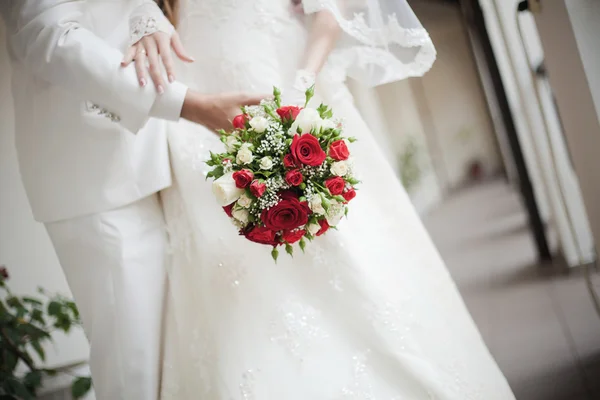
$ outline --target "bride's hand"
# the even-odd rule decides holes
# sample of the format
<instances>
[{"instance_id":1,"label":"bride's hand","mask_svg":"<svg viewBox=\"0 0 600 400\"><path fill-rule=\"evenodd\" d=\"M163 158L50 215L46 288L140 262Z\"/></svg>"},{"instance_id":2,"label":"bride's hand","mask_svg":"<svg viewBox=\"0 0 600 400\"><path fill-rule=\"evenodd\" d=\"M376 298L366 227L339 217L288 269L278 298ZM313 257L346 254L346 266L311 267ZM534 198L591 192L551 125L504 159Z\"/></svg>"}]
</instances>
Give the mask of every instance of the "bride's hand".
<instances>
[{"instance_id":1,"label":"bride's hand","mask_svg":"<svg viewBox=\"0 0 600 400\"><path fill-rule=\"evenodd\" d=\"M298 70L296 73L295 80L289 88L283 90L282 95L282 104L289 105L304 106L306 99L306 90L315 85L316 75L310 71L304 70Z\"/></svg>"},{"instance_id":2,"label":"bride's hand","mask_svg":"<svg viewBox=\"0 0 600 400\"><path fill-rule=\"evenodd\" d=\"M194 62L193 58L187 54L181 42L178 33L174 32L170 35L161 31L145 36L128 49L122 62L123 68L134 61L140 86L145 86L148 81L148 70L158 92L162 94L164 92L165 84L162 73L161 60L166 72L169 82L173 82L175 78L174 65L171 48L180 60L187 62Z\"/></svg>"},{"instance_id":3,"label":"bride's hand","mask_svg":"<svg viewBox=\"0 0 600 400\"><path fill-rule=\"evenodd\" d=\"M189 89L183 105L181 116L183 118L201 124L214 131L221 129L232 129L232 121L235 116L241 113L241 106L258 105L264 99L272 97L268 95L251 95L239 93L230 93L214 95L206 95L200 94Z\"/></svg>"}]
</instances>

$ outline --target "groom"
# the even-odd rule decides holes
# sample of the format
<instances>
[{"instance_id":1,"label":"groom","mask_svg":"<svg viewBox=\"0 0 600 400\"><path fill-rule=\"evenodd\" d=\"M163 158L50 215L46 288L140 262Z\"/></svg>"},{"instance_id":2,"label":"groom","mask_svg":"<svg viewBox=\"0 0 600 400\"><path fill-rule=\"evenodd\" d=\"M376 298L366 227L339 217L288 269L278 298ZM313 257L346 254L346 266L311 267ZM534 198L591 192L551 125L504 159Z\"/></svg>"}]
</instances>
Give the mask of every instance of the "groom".
<instances>
[{"instance_id":1,"label":"groom","mask_svg":"<svg viewBox=\"0 0 600 400\"><path fill-rule=\"evenodd\" d=\"M97 398L101 400L156 400L159 396L162 315L165 292L165 265L167 241L162 212L157 193L171 184L165 120L178 120L180 116L215 127L215 115L220 115L223 129L233 111L242 104L258 100L239 95L205 97L176 81L157 91L152 85L139 86L134 65L120 67L130 36L128 20L130 13L145 0L100 1L96 0L0 0L0 12L6 21L9 50L12 62L16 123L16 141L21 175L35 218L45 224L78 305L91 346L90 364ZM158 23L165 24L161 12Z\"/></svg>"}]
</instances>

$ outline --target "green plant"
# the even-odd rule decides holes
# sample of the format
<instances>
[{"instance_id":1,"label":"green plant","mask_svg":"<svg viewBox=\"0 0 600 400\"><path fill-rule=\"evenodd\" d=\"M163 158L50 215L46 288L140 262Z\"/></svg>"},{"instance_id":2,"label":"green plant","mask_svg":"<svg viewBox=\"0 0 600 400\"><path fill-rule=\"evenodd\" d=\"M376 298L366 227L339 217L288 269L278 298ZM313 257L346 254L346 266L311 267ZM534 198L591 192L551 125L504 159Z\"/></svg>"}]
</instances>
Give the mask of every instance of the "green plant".
<instances>
[{"instance_id":1,"label":"green plant","mask_svg":"<svg viewBox=\"0 0 600 400\"><path fill-rule=\"evenodd\" d=\"M74 327L80 325L79 313L74 302L60 295L50 295L40 288L39 293L45 297L41 299L30 297L20 297L13 295L6 282L9 277L6 267L0 267L0 291L3 295L0 299L0 400L25 400L34 399L43 382L44 377L57 374L56 370L39 367L34 360L35 353L41 361L45 361L45 353L44 346L52 342L52 332L59 331L67 333ZM74 376L71 390L74 398L81 398L91 389L91 378Z\"/></svg>"},{"instance_id":2,"label":"green plant","mask_svg":"<svg viewBox=\"0 0 600 400\"><path fill-rule=\"evenodd\" d=\"M414 137L411 136L406 139L399 157L400 171L400 176L402 184L407 191L409 191L421 180L422 170L420 165L419 150L419 146Z\"/></svg>"}]
</instances>

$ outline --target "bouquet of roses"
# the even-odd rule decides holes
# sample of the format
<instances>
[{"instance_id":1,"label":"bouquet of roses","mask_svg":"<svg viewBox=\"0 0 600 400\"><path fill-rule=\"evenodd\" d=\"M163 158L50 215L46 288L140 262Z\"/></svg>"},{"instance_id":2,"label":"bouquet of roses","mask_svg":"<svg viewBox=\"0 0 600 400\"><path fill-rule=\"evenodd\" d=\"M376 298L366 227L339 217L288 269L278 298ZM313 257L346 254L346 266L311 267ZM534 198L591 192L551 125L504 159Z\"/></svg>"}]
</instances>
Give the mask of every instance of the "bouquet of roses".
<instances>
[{"instance_id":1,"label":"bouquet of roses","mask_svg":"<svg viewBox=\"0 0 600 400\"><path fill-rule=\"evenodd\" d=\"M337 225L348 210L348 203L356 196L355 185L359 182L353 176L348 143L353 142L354 138L343 138L341 122L333 118L332 109L322 104L316 109L306 107L314 92L312 87L306 91L306 101L304 107L282 106L280 91L275 87L273 100L264 100L260 106L244 107L239 115L233 121L234 129L230 132L220 131L221 139L226 148L226 153L212 154L207 163L212 169L206 176L215 179L212 186L214 195L234 224L248 240L273 247L271 255L277 261L279 246L284 246L288 254L293 255L293 244L297 243L303 251L307 240L311 241Z\"/></svg>"}]
</instances>

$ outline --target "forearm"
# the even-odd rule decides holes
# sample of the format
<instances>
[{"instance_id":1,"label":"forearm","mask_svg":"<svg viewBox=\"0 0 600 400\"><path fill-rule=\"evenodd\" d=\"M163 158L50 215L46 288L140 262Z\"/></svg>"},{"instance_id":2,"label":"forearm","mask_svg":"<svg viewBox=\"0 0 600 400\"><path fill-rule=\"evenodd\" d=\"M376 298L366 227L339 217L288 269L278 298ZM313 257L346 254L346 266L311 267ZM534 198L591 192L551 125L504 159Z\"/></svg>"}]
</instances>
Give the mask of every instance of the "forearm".
<instances>
[{"instance_id":1,"label":"forearm","mask_svg":"<svg viewBox=\"0 0 600 400\"><path fill-rule=\"evenodd\" d=\"M333 15L329 11L323 10L316 13L313 18L309 31L308 39L302 63L299 68L312 74L317 75L325 63L329 55L335 46L341 31L338 23Z\"/></svg>"}]
</instances>

